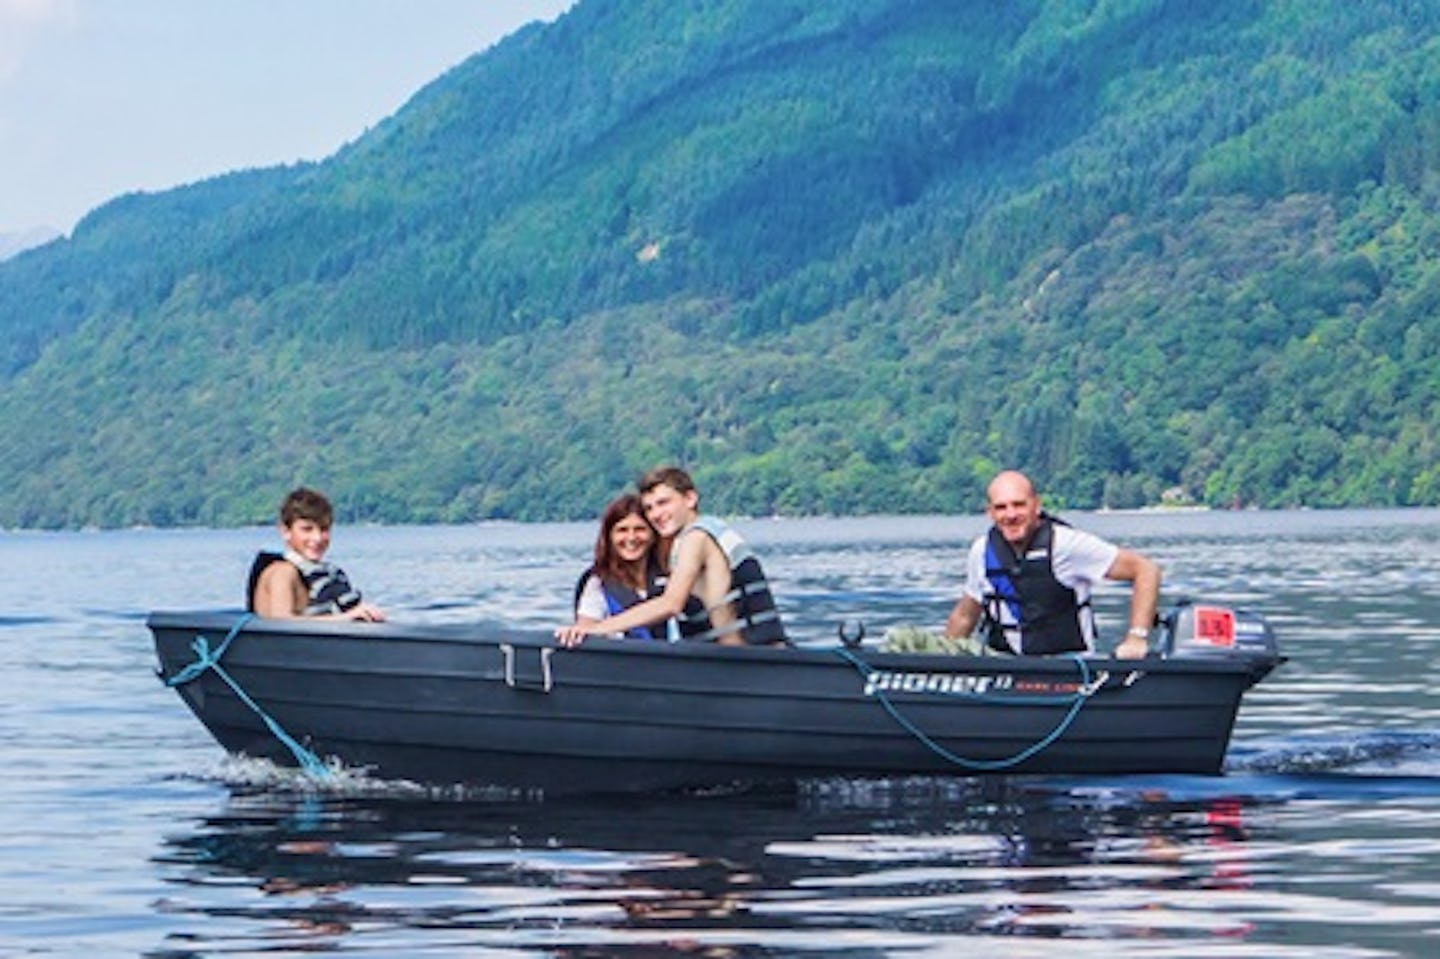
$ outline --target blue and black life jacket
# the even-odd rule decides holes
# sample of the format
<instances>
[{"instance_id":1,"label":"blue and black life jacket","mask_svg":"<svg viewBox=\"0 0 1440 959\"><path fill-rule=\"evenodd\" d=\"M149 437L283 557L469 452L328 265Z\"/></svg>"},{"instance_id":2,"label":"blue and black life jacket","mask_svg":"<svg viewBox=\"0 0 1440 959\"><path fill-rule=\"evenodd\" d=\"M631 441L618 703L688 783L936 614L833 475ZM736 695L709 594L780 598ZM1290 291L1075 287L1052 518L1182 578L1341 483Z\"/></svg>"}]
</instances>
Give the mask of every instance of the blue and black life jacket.
<instances>
[{"instance_id":1,"label":"blue and black life jacket","mask_svg":"<svg viewBox=\"0 0 1440 959\"><path fill-rule=\"evenodd\" d=\"M580 575L575 587L572 608L578 610L580 599L591 577L598 577L606 606L607 614L613 616L643 602L645 598L627 584L615 578L599 574L593 566ZM655 563L650 561L647 565L646 575L648 596L653 597L663 591L664 579ZM641 625L625 631L625 637L646 640L665 639L663 630L650 626Z\"/></svg>"},{"instance_id":2,"label":"blue and black life jacket","mask_svg":"<svg viewBox=\"0 0 1440 959\"><path fill-rule=\"evenodd\" d=\"M247 582L246 607L249 612L255 612L255 592L261 575L273 562L284 561L291 563L299 572L308 598L302 615L310 616L349 611L363 600L360 591L354 588L343 570L328 562L312 563L292 553L283 554L269 551L262 551L256 554Z\"/></svg>"},{"instance_id":3,"label":"blue and black life jacket","mask_svg":"<svg viewBox=\"0 0 1440 959\"><path fill-rule=\"evenodd\" d=\"M765 645L788 642L773 595L760 563L740 536L726 524L714 517L700 516L690 525L712 538L725 554L731 571L730 588L718 602L707 609L699 602L688 603L678 622L680 633L686 640L713 641L738 632L748 645ZM713 624L712 612L726 605L733 610L734 620L718 627ZM683 530L676 542L686 534Z\"/></svg>"},{"instance_id":4,"label":"blue and black life jacket","mask_svg":"<svg viewBox=\"0 0 1440 959\"><path fill-rule=\"evenodd\" d=\"M1006 629L1019 628L1021 654L1040 655L1084 651L1088 648L1081 618L1090 601L1079 601L1076 590L1059 583L1053 571L1053 542L1055 525L1069 525L1044 513L1040 525L1020 556L996 527L988 532L985 557L986 577L992 588L983 605L987 645L999 651L1014 652L1005 637ZM1002 620L1002 608L1010 613L1011 626L1007 627Z\"/></svg>"}]
</instances>

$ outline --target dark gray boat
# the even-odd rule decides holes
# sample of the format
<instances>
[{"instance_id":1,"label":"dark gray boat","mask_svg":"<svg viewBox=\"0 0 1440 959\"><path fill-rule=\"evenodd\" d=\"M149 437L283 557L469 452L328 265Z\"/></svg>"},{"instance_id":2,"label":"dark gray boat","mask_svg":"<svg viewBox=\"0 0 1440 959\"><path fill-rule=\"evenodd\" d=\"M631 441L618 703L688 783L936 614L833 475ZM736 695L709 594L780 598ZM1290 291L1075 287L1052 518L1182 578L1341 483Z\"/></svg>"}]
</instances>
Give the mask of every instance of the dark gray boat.
<instances>
[{"instance_id":1,"label":"dark gray boat","mask_svg":"<svg viewBox=\"0 0 1440 959\"><path fill-rule=\"evenodd\" d=\"M1090 657L1017 657L882 653L867 647L834 644L834 648L741 648L593 638L577 649L558 649L549 634L472 626L365 625L263 620L232 612L156 612L149 617L162 679L172 686L219 743L233 753L309 766L317 757L390 779L542 789L548 793L626 791L839 776L889 777L902 775L1220 773L1242 695L1281 661L1271 629L1257 615L1189 604L1167 614L1158 644L1163 652L1141 661Z\"/></svg>"}]
</instances>

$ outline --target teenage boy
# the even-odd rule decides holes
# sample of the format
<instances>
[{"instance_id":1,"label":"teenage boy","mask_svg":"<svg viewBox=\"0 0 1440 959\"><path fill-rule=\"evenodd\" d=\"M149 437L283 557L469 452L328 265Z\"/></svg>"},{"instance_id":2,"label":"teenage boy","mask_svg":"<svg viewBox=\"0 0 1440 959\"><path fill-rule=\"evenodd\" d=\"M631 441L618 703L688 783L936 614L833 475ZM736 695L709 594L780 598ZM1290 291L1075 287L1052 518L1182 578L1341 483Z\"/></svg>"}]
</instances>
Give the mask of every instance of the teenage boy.
<instances>
[{"instance_id":1,"label":"teenage boy","mask_svg":"<svg viewBox=\"0 0 1440 959\"><path fill-rule=\"evenodd\" d=\"M380 608L365 601L340 568L323 559L330 545L333 511L328 499L317 491L302 487L289 492L280 506L279 530L285 547L283 553L263 551L258 554L251 569L247 591L247 608L261 617L380 622L387 618Z\"/></svg>"}]
</instances>

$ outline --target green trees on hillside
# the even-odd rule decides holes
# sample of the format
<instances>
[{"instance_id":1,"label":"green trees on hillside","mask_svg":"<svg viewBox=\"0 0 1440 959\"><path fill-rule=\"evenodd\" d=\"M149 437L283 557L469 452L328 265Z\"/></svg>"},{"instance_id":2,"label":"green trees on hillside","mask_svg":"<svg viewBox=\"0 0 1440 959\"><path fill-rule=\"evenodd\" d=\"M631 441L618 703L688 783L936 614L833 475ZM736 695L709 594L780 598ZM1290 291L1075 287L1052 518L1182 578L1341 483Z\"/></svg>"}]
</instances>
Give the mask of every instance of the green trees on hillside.
<instances>
[{"instance_id":1,"label":"green trees on hillside","mask_svg":"<svg viewBox=\"0 0 1440 959\"><path fill-rule=\"evenodd\" d=\"M331 489L346 519L444 521L589 515L616 488L661 458L693 466L715 509L752 513L970 510L999 465L1033 470L1059 505L1128 507L1169 498L1221 506L1440 503L1434 425L1440 418L1440 216L1440 10L1408 2L1218 3L901 0L730 0L698 6L646 0L584 0L553 25L529 29L439 78L394 117L323 163L240 173L165 193L122 197L87 217L71 239L0 264L0 525L264 522L285 485L304 480Z\"/></svg>"}]
</instances>

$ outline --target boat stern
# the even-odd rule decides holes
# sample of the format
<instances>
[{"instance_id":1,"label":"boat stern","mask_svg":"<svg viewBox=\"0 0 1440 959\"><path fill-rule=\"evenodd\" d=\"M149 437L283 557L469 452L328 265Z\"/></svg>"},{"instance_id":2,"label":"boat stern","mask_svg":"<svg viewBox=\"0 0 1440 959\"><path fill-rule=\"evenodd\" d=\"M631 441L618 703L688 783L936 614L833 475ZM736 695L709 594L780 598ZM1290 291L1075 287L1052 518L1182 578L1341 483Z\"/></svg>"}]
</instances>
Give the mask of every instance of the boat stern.
<instances>
[{"instance_id":1,"label":"boat stern","mask_svg":"<svg viewBox=\"0 0 1440 959\"><path fill-rule=\"evenodd\" d=\"M1263 616L1257 612L1216 603L1191 601L1187 599L1177 603L1159 617L1162 630L1164 655L1168 658L1215 658L1239 660L1250 666L1252 684L1257 683L1284 661L1273 629Z\"/></svg>"}]
</instances>

